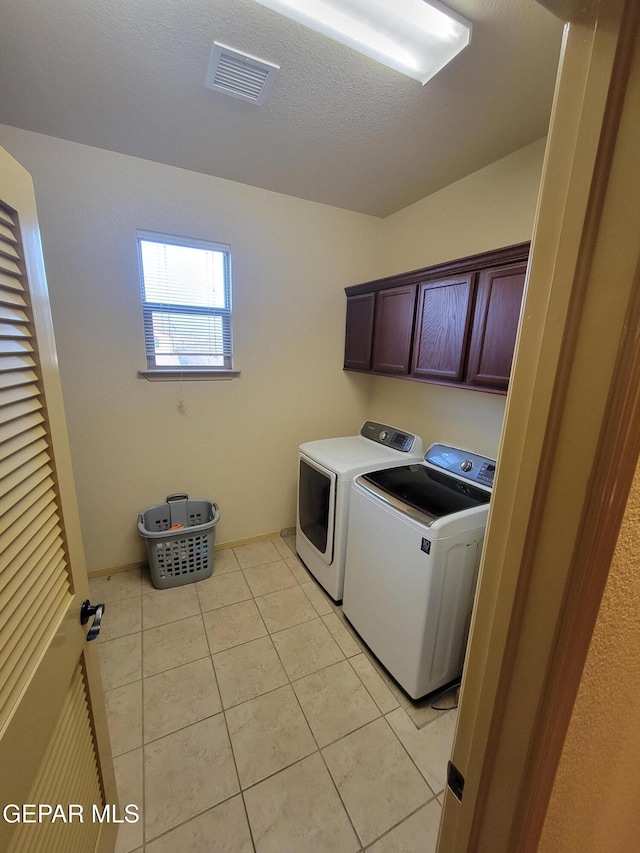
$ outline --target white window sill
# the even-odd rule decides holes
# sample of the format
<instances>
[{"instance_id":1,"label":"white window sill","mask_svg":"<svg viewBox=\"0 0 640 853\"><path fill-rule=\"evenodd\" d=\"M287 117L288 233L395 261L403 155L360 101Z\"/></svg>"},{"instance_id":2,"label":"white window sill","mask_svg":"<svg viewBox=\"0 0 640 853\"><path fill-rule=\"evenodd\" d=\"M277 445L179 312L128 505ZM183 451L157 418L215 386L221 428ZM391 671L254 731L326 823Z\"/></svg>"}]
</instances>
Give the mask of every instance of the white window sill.
<instances>
[{"instance_id":1,"label":"white window sill","mask_svg":"<svg viewBox=\"0 0 640 853\"><path fill-rule=\"evenodd\" d=\"M137 375L150 381L182 381L205 380L229 380L237 378L241 375L240 370L221 368L160 368L151 370L139 370Z\"/></svg>"}]
</instances>

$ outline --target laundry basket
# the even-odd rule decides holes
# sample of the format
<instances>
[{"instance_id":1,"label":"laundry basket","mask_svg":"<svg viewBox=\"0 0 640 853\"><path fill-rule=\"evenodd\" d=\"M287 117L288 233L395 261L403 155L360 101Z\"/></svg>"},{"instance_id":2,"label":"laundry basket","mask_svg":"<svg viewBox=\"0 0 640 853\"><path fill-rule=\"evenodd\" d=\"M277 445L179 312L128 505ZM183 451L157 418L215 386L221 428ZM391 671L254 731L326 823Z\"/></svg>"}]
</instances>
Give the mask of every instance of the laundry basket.
<instances>
[{"instance_id":1,"label":"laundry basket","mask_svg":"<svg viewBox=\"0 0 640 853\"><path fill-rule=\"evenodd\" d=\"M189 500L188 494L173 494L166 497L166 503L148 508L138 515L138 532L145 539L152 583L155 588L162 589L183 585L210 577L213 571L214 559L215 527L221 517L217 504L203 500Z\"/></svg>"}]
</instances>

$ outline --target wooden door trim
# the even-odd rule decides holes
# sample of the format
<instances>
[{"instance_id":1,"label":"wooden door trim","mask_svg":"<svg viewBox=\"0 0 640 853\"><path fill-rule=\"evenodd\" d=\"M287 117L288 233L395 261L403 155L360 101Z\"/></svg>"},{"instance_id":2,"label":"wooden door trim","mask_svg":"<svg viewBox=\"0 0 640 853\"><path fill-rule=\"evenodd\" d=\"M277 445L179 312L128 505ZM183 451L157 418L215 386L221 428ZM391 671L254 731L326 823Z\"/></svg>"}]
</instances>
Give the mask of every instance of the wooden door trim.
<instances>
[{"instance_id":1,"label":"wooden door trim","mask_svg":"<svg viewBox=\"0 0 640 853\"><path fill-rule=\"evenodd\" d=\"M546 700L539 708L525 773L527 784L522 790L517 809L518 819L512 831L512 849L528 853L536 851L557 769L597 618L640 453L640 291L628 313L627 331L615 371L616 378L598 446L588 502L585 507L565 590L561 616L544 692ZM635 289L640 290L640 266L635 277Z\"/></svg>"},{"instance_id":2,"label":"wooden door trim","mask_svg":"<svg viewBox=\"0 0 640 853\"><path fill-rule=\"evenodd\" d=\"M604 294L602 260L616 243L611 231L621 216L608 197L611 177L609 166L617 143L618 115L626 87L621 67L631 59L619 33L634 29L635 5L622 1L591 6L589 20L577 22L567 29L529 270L529 283L512 386L508 397L506 426L500 451L496 484L462 694L452 761L467 779L462 804L447 790L438 848L441 852L534 850L560 754L542 755L547 733L562 743L564 732L544 710L551 675L558 677L557 641L566 639L566 653L579 673L593 625L581 642L562 624L580 549L584 520L598 517L587 499L605 473L601 438L615 419L616 350L629 344L622 339L635 315L628 298L637 284L637 247L627 232L635 227L635 214L622 242L629 258L636 252L633 270L613 290L614 317L608 316L600 338L594 336L593 311ZM579 390L584 390L588 363L584 341L603 345L606 357L593 375L593 405L577 404ZM562 522L553 533L553 510L575 480L578 492L559 511ZM582 447L586 453L578 479L568 467ZM563 692L556 697L569 715L576 692ZM572 430L586 429L588 434L571 448ZM619 479L620 501L626 500L629 484ZM612 514L610 537L617 537L618 527ZM597 239L603 239L599 257L592 251ZM530 847L517 846L525 838Z\"/></svg>"},{"instance_id":3,"label":"wooden door trim","mask_svg":"<svg viewBox=\"0 0 640 853\"><path fill-rule=\"evenodd\" d=\"M635 388L620 388L621 375L633 380L637 329L638 307L632 300L620 325L622 336L617 362L611 371L608 397L600 423L601 427L592 462L588 489L577 528L571 533L574 543L566 572L547 669L529 738L529 748L522 774L509 839L504 849L533 853L537 848L562 748L638 458L638 439L628 431L640 430ZM627 1L622 19L598 150L576 263L569 307L533 505L503 659L495 709L487 745L487 758L484 773L487 795L494 776L500 774L506 748L503 741L516 668L523 665L516 657L531 615L531 590L537 566L535 560L545 507L553 487L551 479L557 476L560 430L567 415L566 402L575 379L578 339L582 325L588 289L594 272L594 258L603 223L605 199L608 188L637 26L638 9ZM488 798L480 796L470 843L470 850L489 850L485 806ZM623 414L626 419L624 441L616 434ZM631 294L637 282L637 266L633 282L626 284ZM605 502L614 494L618 497L615 506ZM617 213L609 211L609 228ZM637 258L640 247L633 246Z\"/></svg>"},{"instance_id":4,"label":"wooden door trim","mask_svg":"<svg viewBox=\"0 0 640 853\"><path fill-rule=\"evenodd\" d=\"M512 849L532 853L536 851L557 769L597 618L640 453L640 240L636 240L635 251L637 259L630 289L631 296L623 325L623 331L595 456L589 491L583 510L575 549L569 569L555 643L544 690L545 702L540 704L524 776L526 781L520 796L511 839ZM602 146L602 157L610 168L613 157L634 49L639 44L640 9L628 3L613 79L609 108L611 116ZM609 177L610 169L599 168L593 194L598 226L607 188L602 176ZM584 254L591 262L590 249L596 242L596 235L586 228ZM560 393L565 393L571 365L566 363Z\"/></svg>"}]
</instances>

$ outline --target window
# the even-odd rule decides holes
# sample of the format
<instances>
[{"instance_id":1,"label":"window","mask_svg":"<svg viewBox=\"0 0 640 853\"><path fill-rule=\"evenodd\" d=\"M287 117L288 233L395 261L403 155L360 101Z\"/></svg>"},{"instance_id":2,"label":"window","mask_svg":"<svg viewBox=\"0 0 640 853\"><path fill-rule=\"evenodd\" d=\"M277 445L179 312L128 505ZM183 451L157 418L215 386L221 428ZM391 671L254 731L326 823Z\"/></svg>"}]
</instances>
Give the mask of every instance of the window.
<instances>
[{"instance_id":1,"label":"window","mask_svg":"<svg viewBox=\"0 0 640 853\"><path fill-rule=\"evenodd\" d=\"M197 240L139 231L138 244L147 367L148 373L163 374L169 379L172 374L205 373L229 372L232 368L231 296L231 259L229 246Z\"/></svg>"}]
</instances>

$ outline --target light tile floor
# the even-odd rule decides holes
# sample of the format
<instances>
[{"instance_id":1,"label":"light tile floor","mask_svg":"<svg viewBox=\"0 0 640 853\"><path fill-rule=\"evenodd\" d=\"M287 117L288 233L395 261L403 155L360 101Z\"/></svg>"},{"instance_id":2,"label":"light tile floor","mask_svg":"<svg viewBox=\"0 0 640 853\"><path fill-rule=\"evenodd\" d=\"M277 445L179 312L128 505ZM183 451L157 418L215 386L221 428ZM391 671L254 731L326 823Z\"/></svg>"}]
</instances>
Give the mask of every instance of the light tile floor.
<instances>
[{"instance_id":1,"label":"light tile floor","mask_svg":"<svg viewBox=\"0 0 640 853\"><path fill-rule=\"evenodd\" d=\"M98 644L121 805L136 803L143 817L141 823L121 826L117 853L253 853L429 853L435 849L447 761L451 750L456 711L433 711L429 700L413 703L382 668L346 622L341 608L332 603L296 558L294 540L276 539L217 552L212 578L170 590L154 590L146 573L132 571L90 581L92 599L108 604Z\"/></svg>"}]
</instances>

